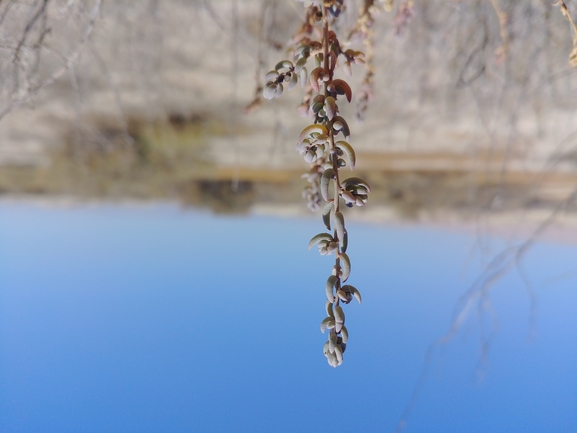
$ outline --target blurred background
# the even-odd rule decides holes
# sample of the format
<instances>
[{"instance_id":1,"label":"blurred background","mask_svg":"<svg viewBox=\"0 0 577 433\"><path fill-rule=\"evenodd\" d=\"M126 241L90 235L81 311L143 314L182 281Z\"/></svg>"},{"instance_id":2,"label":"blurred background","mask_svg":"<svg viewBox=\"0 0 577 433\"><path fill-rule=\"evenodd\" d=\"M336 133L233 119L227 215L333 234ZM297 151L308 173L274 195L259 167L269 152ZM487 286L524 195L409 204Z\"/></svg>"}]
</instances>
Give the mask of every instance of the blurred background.
<instances>
[{"instance_id":1,"label":"blurred background","mask_svg":"<svg viewBox=\"0 0 577 433\"><path fill-rule=\"evenodd\" d=\"M350 341L343 366L333 371L321 354L325 338L318 330L324 314L324 283L331 270L331 261L305 249L309 239L324 228L320 216L309 212L301 196L307 166L294 149L299 132L310 123L296 111L304 92L298 87L271 102L259 99L265 74L288 55L287 49L305 14L302 2L287 0L145 0L140 2L97 0L3 0L0 11L0 432L157 431L278 431L537 432L577 432L577 315L577 70L567 61L573 49L573 28L558 6L544 0L395 0L391 11L374 1L374 80L367 106L355 100L366 72L360 64L352 69L353 103L342 109L351 127L351 142L357 153L356 174L372 184L368 206L347 211L353 284L363 293L363 304L346 307ZM344 33L354 26L363 1L347 1L339 26ZM567 0L570 13L577 17L577 3ZM352 41L351 48L365 50L365 44Z\"/></svg>"}]
</instances>

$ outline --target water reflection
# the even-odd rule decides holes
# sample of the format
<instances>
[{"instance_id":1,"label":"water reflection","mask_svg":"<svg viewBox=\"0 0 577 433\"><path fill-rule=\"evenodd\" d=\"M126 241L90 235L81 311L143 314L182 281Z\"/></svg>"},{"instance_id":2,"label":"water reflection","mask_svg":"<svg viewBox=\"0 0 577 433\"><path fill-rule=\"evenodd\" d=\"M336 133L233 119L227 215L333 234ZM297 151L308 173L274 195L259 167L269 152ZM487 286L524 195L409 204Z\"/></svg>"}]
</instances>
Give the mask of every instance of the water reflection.
<instances>
[{"instance_id":1,"label":"water reflection","mask_svg":"<svg viewBox=\"0 0 577 433\"><path fill-rule=\"evenodd\" d=\"M214 215L170 204L42 206L25 202L2 203L0 213L0 432L89 431L232 431L319 432L336 427L343 432L394 431L421 373L426 348L448 329L456 301L479 274L478 259L467 261L477 240L474 234L415 226L383 226L350 224L355 285L363 290L363 304L347 309L350 338L346 361L337 371L328 367L322 353L323 335L317 330L324 315L324 283L328 259L306 250L306 240L319 229L317 219ZM523 262L537 298L536 333L530 343L530 301L522 280L512 271L496 281L487 298L499 324L486 359L481 357L480 341L492 328L473 311L456 337L435 352L428 367L428 376L408 417L407 432L573 431L576 425L577 337L575 274L576 245L541 243L533 246ZM505 245L502 240L493 239L495 252ZM486 373L479 383L477 372Z\"/></svg>"},{"instance_id":2,"label":"water reflection","mask_svg":"<svg viewBox=\"0 0 577 433\"><path fill-rule=\"evenodd\" d=\"M271 140L261 131L243 124L239 126L238 137L231 135L226 119L213 115L172 113L167 120L147 121L137 117L128 119L126 130L101 119L87 132L73 130L67 135L63 146L47 149L48 164L24 165L0 165L0 195L69 195L86 199L124 200L128 198L134 199L175 200L187 206L202 207L218 213L245 214L256 205L301 204L301 191L307 184L300 176L307 169L291 146L290 153L278 151L282 156L267 154L263 148L244 149L240 152L247 161L242 164L234 159L233 141L241 138L258 142ZM557 165L536 171L512 166L504 170L506 160L500 159L490 152L464 153L423 150L401 152L384 149L370 151L361 149L358 153L359 166L354 174L368 181L372 188L370 203L394 210L397 220L420 220L435 212L446 211L476 219L479 213L522 211L536 212L553 209L561 203L566 211L574 215L577 210L576 192L577 176L572 168L566 170Z\"/></svg>"}]
</instances>

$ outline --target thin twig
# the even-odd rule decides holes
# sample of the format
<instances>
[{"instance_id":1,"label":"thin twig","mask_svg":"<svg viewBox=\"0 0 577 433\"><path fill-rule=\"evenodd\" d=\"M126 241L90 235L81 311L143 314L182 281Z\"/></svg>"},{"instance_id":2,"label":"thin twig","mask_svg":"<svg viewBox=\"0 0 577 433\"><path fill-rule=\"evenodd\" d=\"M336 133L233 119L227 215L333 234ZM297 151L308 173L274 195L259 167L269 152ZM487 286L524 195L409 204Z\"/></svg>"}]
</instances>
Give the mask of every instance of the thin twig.
<instances>
[{"instance_id":1,"label":"thin twig","mask_svg":"<svg viewBox=\"0 0 577 433\"><path fill-rule=\"evenodd\" d=\"M500 31L501 40L501 44L495 51L495 58L498 63L501 63L509 53L510 44L509 39L509 33L507 27L508 18L508 14L502 11L499 5L498 0L491 0L492 5L498 18Z\"/></svg>"}]
</instances>

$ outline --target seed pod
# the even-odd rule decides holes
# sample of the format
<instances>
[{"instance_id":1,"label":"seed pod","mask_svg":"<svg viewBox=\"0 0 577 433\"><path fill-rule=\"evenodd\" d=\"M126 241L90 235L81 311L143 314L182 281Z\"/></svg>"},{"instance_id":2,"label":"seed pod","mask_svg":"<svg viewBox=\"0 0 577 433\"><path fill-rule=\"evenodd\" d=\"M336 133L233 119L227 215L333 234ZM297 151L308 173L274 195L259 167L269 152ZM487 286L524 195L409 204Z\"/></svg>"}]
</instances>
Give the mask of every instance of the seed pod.
<instances>
[{"instance_id":1,"label":"seed pod","mask_svg":"<svg viewBox=\"0 0 577 433\"><path fill-rule=\"evenodd\" d=\"M340 345L337 345L334 352L337 360L337 366L341 365L343 361L343 356L342 349Z\"/></svg>"},{"instance_id":2,"label":"seed pod","mask_svg":"<svg viewBox=\"0 0 577 433\"><path fill-rule=\"evenodd\" d=\"M355 298L359 303L360 305L362 302L362 300L360 292L356 289L355 290L353 293L353 295Z\"/></svg>"},{"instance_id":3,"label":"seed pod","mask_svg":"<svg viewBox=\"0 0 577 433\"><path fill-rule=\"evenodd\" d=\"M328 136L327 134L316 134L315 133L314 138L317 144L323 144L327 142L329 137Z\"/></svg>"},{"instance_id":4,"label":"seed pod","mask_svg":"<svg viewBox=\"0 0 577 433\"><path fill-rule=\"evenodd\" d=\"M311 145L311 144L310 140L306 139L299 143L298 143L295 149L299 152L300 155L304 155L308 149Z\"/></svg>"},{"instance_id":5,"label":"seed pod","mask_svg":"<svg viewBox=\"0 0 577 433\"><path fill-rule=\"evenodd\" d=\"M327 135L329 133L328 132L325 126L321 124L312 124L303 129L299 137L298 143L302 143L306 138L310 136L314 133Z\"/></svg>"},{"instance_id":6,"label":"seed pod","mask_svg":"<svg viewBox=\"0 0 577 433\"><path fill-rule=\"evenodd\" d=\"M336 115L338 110L335 99L333 97L329 96L325 98L324 109L326 113L326 117L330 120Z\"/></svg>"},{"instance_id":7,"label":"seed pod","mask_svg":"<svg viewBox=\"0 0 577 433\"><path fill-rule=\"evenodd\" d=\"M337 336L335 333L331 332L331 333L329 336L329 341L328 339L329 345L329 351L330 353L334 353L336 345L337 345Z\"/></svg>"},{"instance_id":8,"label":"seed pod","mask_svg":"<svg viewBox=\"0 0 577 433\"><path fill-rule=\"evenodd\" d=\"M302 45L295 50L295 56L300 57L298 56L303 56L308 58L308 56L310 53L310 46L306 45Z\"/></svg>"},{"instance_id":9,"label":"seed pod","mask_svg":"<svg viewBox=\"0 0 577 433\"><path fill-rule=\"evenodd\" d=\"M344 325L345 321L345 316L341 306L337 305L333 307L334 315L334 320L336 325L335 328L336 333L340 333L343 325Z\"/></svg>"},{"instance_id":10,"label":"seed pod","mask_svg":"<svg viewBox=\"0 0 577 433\"><path fill-rule=\"evenodd\" d=\"M322 94L318 94L313 98L313 102L319 102L323 104L324 106L325 96Z\"/></svg>"},{"instance_id":11,"label":"seed pod","mask_svg":"<svg viewBox=\"0 0 577 433\"><path fill-rule=\"evenodd\" d=\"M324 171L322 175L320 184L321 188L321 194L324 200L328 202L328 193L329 185L330 181L334 175L334 170L330 168Z\"/></svg>"},{"instance_id":12,"label":"seed pod","mask_svg":"<svg viewBox=\"0 0 577 433\"><path fill-rule=\"evenodd\" d=\"M307 62L307 58L303 58L300 58L295 65L295 71L296 73L300 73L300 72Z\"/></svg>"},{"instance_id":13,"label":"seed pod","mask_svg":"<svg viewBox=\"0 0 577 433\"><path fill-rule=\"evenodd\" d=\"M360 292L354 286L350 285L344 285L342 288L343 291L351 293L359 303L360 305L362 302L362 300Z\"/></svg>"},{"instance_id":14,"label":"seed pod","mask_svg":"<svg viewBox=\"0 0 577 433\"><path fill-rule=\"evenodd\" d=\"M340 193L345 202L350 203L355 203L356 199L356 198L352 193L344 189L340 191Z\"/></svg>"},{"instance_id":15,"label":"seed pod","mask_svg":"<svg viewBox=\"0 0 577 433\"><path fill-rule=\"evenodd\" d=\"M326 295L329 302L334 303L335 299L333 293L333 288L337 280L337 278L335 275L331 275L327 280L326 285Z\"/></svg>"},{"instance_id":16,"label":"seed pod","mask_svg":"<svg viewBox=\"0 0 577 433\"><path fill-rule=\"evenodd\" d=\"M340 256L341 263L342 275L341 277L343 282L346 282L350 274L351 269L351 265L350 260L347 254L343 253L340 253L339 258Z\"/></svg>"},{"instance_id":17,"label":"seed pod","mask_svg":"<svg viewBox=\"0 0 577 433\"><path fill-rule=\"evenodd\" d=\"M305 153L304 158L305 162L310 163L314 162L317 159L315 151L309 150Z\"/></svg>"},{"instance_id":18,"label":"seed pod","mask_svg":"<svg viewBox=\"0 0 577 433\"><path fill-rule=\"evenodd\" d=\"M324 333L326 329L331 329L335 327L335 319L332 317L327 317L321 322L320 329L322 333Z\"/></svg>"},{"instance_id":19,"label":"seed pod","mask_svg":"<svg viewBox=\"0 0 577 433\"><path fill-rule=\"evenodd\" d=\"M312 104L311 108L313 112L313 113L317 114L323 107L323 103L321 102L316 102Z\"/></svg>"},{"instance_id":20,"label":"seed pod","mask_svg":"<svg viewBox=\"0 0 577 433\"><path fill-rule=\"evenodd\" d=\"M346 252L348 245L348 233L346 229L345 229L343 238L340 240L341 250L344 254Z\"/></svg>"},{"instance_id":21,"label":"seed pod","mask_svg":"<svg viewBox=\"0 0 577 433\"><path fill-rule=\"evenodd\" d=\"M294 73L292 73L290 79L290 81L287 87L288 90L292 90L296 85L298 82L298 74Z\"/></svg>"},{"instance_id":22,"label":"seed pod","mask_svg":"<svg viewBox=\"0 0 577 433\"><path fill-rule=\"evenodd\" d=\"M325 309L328 316L334 318L333 308L333 304L328 301L327 301L325 305Z\"/></svg>"},{"instance_id":23,"label":"seed pod","mask_svg":"<svg viewBox=\"0 0 577 433\"><path fill-rule=\"evenodd\" d=\"M327 356L327 360L330 366L335 367L339 366L338 365L338 361L336 357L333 353L328 353Z\"/></svg>"},{"instance_id":24,"label":"seed pod","mask_svg":"<svg viewBox=\"0 0 577 433\"><path fill-rule=\"evenodd\" d=\"M335 230L340 241L344 236L344 232L345 228L344 223L344 217L341 212L335 212L334 217Z\"/></svg>"},{"instance_id":25,"label":"seed pod","mask_svg":"<svg viewBox=\"0 0 577 433\"><path fill-rule=\"evenodd\" d=\"M335 116L332 120L330 124L330 125L335 131L342 132L346 139L350 136L350 129L347 122L346 123L345 119L340 116Z\"/></svg>"},{"instance_id":26,"label":"seed pod","mask_svg":"<svg viewBox=\"0 0 577 433\"><path fill-rule=\"evenodd\" d=\"M269 71L265 76L265 82L267 83L273 81L274 81L278 78L279 74L276 70L272 70L274 71Z\"/></svg>"},{"instance_id":27,"label":"seed pod","mask_svg":"<svg viewBox=\"0 0 577 433\"><path fill-rule=\"evenodd\" d=\"M327 251L330 253L338 249L339 244L336 242L333 241L329 243L327 247Z\"/></svg>"},{"instance_id":28,"label":"seed pod","mask_svg":"<svg viewBox=\"0 0 577 433\"><path fill-rule=\"evenodd\" d=\"M343 152L347 157L351 171L354 169L356 162L356 156L354 151L352 147L348 142L344 141L339 141L335 143L335 146Z\"/></svg>"},{"instance_id":29,"label":"seed pod","mask_svg":"<svg viewBox=\"0 0 577 433\"><path fill-rule=\"evenodd\" d=\"M315 245L319 242L324 240L325 241L334 241L333 236L327 233L320 233L311 238L311 239L308 244L308 248L309 250Z\"/></svg>"},{"instance_id":30,"label":"seed pod","mask_svg":"<svg viewBox=\"0 0 577 433\"><path fill-rule=\"evenodd\" d=\"M322 215L323 221L328 230L331 230L330 219L330 214L332 210L334 205L334 201L332 200L325 204L323 208Z\"/></svg>"},{"instance_id":31,"label":"seed pod","mask_svg":"<svg viewBox=\"0 0 577 433\"><path fill-rule=\"evenodd\" d=\"M345 296L345 300L341 300L344 304L348 304L352 301L353 297L353 296L350 291L350 290L347 289L347 285L341 287L340 291L344 292Z\"/></svg>"},{"instance_id":32,"label":"seed pod","mask_svg":"<svg viewBox=\"0 0 577 433\"><path fill-rule=\"evenodd\" d=\"M276 98L281 96L283 92L283 85L280 83L279 82L276 88L275 95L274 97Z\"/></svg>"},{"instance_id":33,"label":"seed pod","mask_svg":"<svg viewBox=\"0 0 577 433\"><path fill-rule=\"evenodd\" d=\"M289 70L293 68L293 64L291 61L287 60L282 60L275 66L275 70L278 71L285 69Z\"/></svg>"},{"instance_id":34,"label":"seed pod","mask_svg":"<svg viewBox=\"0 0 577 433\"><path fill-rule=\"evenodd\" d=\"M316 91L314 92L320 93L320 83L325 75L325 70L321 67L317 67L311 72L310 77L310 81L312 88Z\"/></svg>"},{"instance_id":35,"label":"seed pod","mask_svg":"<svg viewBox=\"0 0 577 433\"><path fill-rule=\"evenodd\" d=\"M263 97L268 100L270 100L276 97L277 88L278 84L274 82L270 81L272 82L267 83L264 88L263 91Z\"/></svg>"},{"instance_id":36,"label":"seed pod","mask_svg":"<svg viewBox=\"0 0 577 433\"><path fill-rule=\"evenodd\" d=\"M352 99L352 91L349 85L344 81L339 79L336 79L332 81L332 83L335 87L336 91L339 95L345 95L348 102L350 103Z\"/></svg>"},{"instance_id":37,"label":"seed pod","mask_svg":"<svg viewBox=\"0 0 577 433\"><path fill-rule=\"evenodd\" d=\"M342 181L342 185L347 189L358 188L359 186L363 186L369 193L371 190L369 184L365 181L357 177L352 177L346 179Z\"/></svg>"},{"instance_id":38,"label":"seed pod","mask_svg":"<svg viewBox=\"0 0 577 433\"><path fill-rule=\"evenodd\" d=\"M348 331L346 327L342 325L341 332L342 343L345 343L345 345L348 341Z\"/></svg>"}]
</instances>

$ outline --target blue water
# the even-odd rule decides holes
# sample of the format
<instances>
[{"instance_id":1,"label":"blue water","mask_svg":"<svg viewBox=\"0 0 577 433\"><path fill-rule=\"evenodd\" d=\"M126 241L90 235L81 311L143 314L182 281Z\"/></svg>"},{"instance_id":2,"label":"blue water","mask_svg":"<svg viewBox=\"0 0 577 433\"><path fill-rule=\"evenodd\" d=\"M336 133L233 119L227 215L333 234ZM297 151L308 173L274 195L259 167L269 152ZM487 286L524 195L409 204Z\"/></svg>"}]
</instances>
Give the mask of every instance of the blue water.
<instances>
[{"instance_id":1,"label":"blue water","mask_svg":"<svg viewBox=\"0 0 577 433\"><path fill-rule=\"evenodd\" d=\"M343 366L336 369L329 367L321 351L326 337L318 328L324 316L324 285L333 261L305 248L309 238L323 229L321 221L259 217L216 216L171 205L96 205L64 209L23 203L0 204L0 432L394 432L402 416L406 419L405 432L577 432L577 246L539 243L529 251L523 262L536 295L534 321L528 292L514 269L496 282L489 293L496 326L475 308L454 337L444 344L430 345L448 331L455 304L482 270L475 260L467 260L475 243L474 235L423 228L402 228L350 224L351 283L362 291L363 305L352 303L345 308L350 338ZM484 335L489 335L485 358L480 350ZM432 347L430 362L424 363L427 349Z\"/></svg>"}]
</instances>

